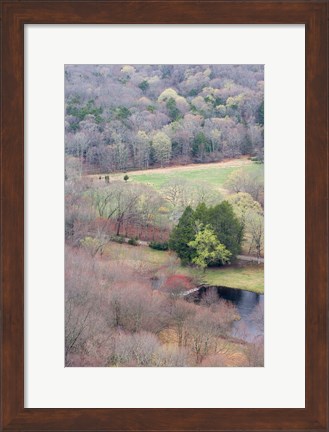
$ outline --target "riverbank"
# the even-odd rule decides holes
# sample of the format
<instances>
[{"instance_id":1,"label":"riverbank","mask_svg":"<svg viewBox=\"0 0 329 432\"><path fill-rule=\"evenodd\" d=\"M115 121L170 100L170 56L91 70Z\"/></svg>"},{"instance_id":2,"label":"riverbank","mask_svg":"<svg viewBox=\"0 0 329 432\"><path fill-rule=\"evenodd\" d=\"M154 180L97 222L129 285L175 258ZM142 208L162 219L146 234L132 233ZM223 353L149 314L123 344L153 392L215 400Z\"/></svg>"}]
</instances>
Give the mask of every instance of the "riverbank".
<instances>
[{"instance_id":1,"label":"riverbank","mask_svg":"<svg viewBox=\"0 0 329 432\"><path fill-rule=\"evenodd\" d=\"M137 271L144 269L155 274L161 274L167 269L176 274L182 274L199 280L208 285L224 286L253 292L259 294L264 294L264 268L263 264L248 264L241 266L234 265L217 268L208 268L205 273L194 267L182 266L175 253L168 251L160 251L146 247L131 246L125 243L121 244L110 242L104 249L103 256L119 262L129 262L134 265Z\"/></svg>"},{"instance_id":2,"label":"riverbank","mask_svg":"<svg viewBox=\"0 0 329 432\"><path fill-rule=\"evenodd\" d=\"M188 275L192 275L201 279L204 284L211 286L215 286L231 288L253 292L257 294L264 294L264 266L261 264L257 264L253 265L246 265L242 267L233 266L229 266L217 268L208 268L205 273L203 273L195 268L187 267L181 267L180 269L183 274Z\"/></svg>"},{"instance_id":3,"label":"riverbank","mask_svg":"<svg viewBox=\"0 0 329 432\"><path fill-rule=\"evenodd\" d=\"M239 289L241 289L259 294L264 294L264 267L260 264L255 265L249 265L242 267L224 267L217 269L208 269L205 277L207 284L211 285L222 286Z\"/></svg>"}]
</instances>

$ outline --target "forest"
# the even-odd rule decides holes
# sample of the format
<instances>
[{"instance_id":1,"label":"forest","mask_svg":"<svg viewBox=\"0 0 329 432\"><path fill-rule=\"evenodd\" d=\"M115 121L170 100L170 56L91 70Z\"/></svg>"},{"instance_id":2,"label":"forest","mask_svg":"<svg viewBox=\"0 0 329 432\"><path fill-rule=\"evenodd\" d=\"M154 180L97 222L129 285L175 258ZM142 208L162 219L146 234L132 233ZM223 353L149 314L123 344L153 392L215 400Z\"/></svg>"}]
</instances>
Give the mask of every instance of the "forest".
<instances>
[{"instance_id":1,"label":"forest","mask_svg":"<svg viewBox=\"0 0 329 432\"><path fill-rule=\"evenodd\" d=\"M202 163L237 157L244 155L252 155L259 160L263 160L264 92L263 83L263 66L255 65L101 65L67 65L65 69L65 138L66 154L76 157L84 167L92 172L107 172L131 169L145 169L155 166L165 166L172 164Z\"/></svg>"},{"instance_id":2,"label":"forest","mask_svg":"<svg viewBox=\"0 0 329 432\"><path fill-rule=\"evenodd\" d=\"M263 366L264 310L263 302L264 282L264 87L263 65L65 65L65 366L153 367L216 366Z\"/></svg>"}]
</instances>

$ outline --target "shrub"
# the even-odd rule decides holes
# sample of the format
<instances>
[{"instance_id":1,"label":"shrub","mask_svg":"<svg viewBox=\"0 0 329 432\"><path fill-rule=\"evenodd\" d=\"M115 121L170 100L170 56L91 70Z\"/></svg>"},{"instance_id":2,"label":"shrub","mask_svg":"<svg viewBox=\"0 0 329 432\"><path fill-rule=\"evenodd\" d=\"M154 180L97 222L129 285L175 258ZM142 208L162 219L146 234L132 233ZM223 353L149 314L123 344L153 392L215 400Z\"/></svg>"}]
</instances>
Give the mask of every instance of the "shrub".
<instances>
[{"instance_id":1,"label":"shrub","mask_svg":"<svg viewBox=\"0 0 329 432\"><path fill-rule=\"evenodd\" d=\"M164 284L164 288L169 291L174 289L177 288L188 291L194 287L191 278L187 276L179 274L175 274L170 276L165 280Z\"/></svg>"},{"instance_id":2,"label":"shrub","mask_svg":"<svg viewBox=\"0 0 329 432\"><path fill-rule=\"evenodd\" d=\"M132 238L128 240L128 244L130 245L137 246L139 244L137 239L136 238Z\"/></svg>"},{"instance_id":3,"label":"shrub","mask_svg":"<svg viewBox=\"0 0 329 432\"><path fill-rule=\"evenodd\" d=\"M153 249L164 251L168 250L169 248L168 242L159 242L153 241L149 243L149 247Z\"/></svg>"},{"instance_id":4,"label":"shrub","mask_svg":"<svg viewBox=\"0 0 329 432\"><path fill-rule=\"evenodd\" d=\"M125 241L124 237L120 236L112 236L111 239L113 241L121 244L125 242Z\"/></svg>"}]
</instances>

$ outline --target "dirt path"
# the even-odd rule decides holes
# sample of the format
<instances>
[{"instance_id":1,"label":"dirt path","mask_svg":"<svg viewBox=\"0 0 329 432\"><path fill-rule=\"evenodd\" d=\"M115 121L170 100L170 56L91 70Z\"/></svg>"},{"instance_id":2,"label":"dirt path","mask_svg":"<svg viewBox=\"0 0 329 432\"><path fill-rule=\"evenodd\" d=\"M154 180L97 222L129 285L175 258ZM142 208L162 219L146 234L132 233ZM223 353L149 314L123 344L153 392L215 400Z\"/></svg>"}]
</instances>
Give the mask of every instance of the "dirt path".
<instances>
[{"instance_id":1,"label":"dirt path","mask_svg":"<svg viewBox=\"0 0 329 432\"><path fill-rule=\"evenodd\" d=\"M264 263L264 258L258 258L253 256L241 255L237 255L237 259L244 261L255 262L260 263Z\"/></svg>"},{"instance_id":2,"label":"dirt path","mask_svg":"<svg viewBox=\"0 0 329 432\"><path fill-rule=\"evenodd\" d=\"M155 174L161 174L173 172L178 171L176 170L183 171L201 170L211 168L222 168L237 167L244 166L252 164L252 161L249 160L248 157L243 157L236 159L229 159L219 162L200 164L192 164L186 165L172 166L161 168L156 168L145 170L126 171L128 175ZM97 178L106 174L106 175L109 173L103 173L99 174L93 174L86 176L92 178ZM111 176L122 175L122 171L117 173L111 173Z\"/></svg>"}]
</instances>

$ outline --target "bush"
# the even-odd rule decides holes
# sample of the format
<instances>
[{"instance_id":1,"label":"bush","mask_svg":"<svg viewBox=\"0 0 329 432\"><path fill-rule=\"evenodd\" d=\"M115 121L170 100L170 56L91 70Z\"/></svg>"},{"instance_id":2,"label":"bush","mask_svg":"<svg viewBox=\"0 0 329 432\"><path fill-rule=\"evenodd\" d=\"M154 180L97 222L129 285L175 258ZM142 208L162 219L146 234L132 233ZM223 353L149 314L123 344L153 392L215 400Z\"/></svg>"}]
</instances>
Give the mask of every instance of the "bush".
<instances>
[{"instance_id":1,"label":"bush","mask_svg":"<svg viewBox=\"0 0 329 432\"><path fill-rule=\"evenodd\" d=\"M139 244L137 239L136 238L132 238L128 240L128 244L130 245L137 246Z\"/></svg>"},{"instance_id":2,"label":"bush","mask_svg":"<svg viewBox=\"0 0 329 432\"><path fill-rule=\"evenodd\" d=\"M124 237L120 236L114 236L112 237L111 238L112 242L113 241L121 244L125 242L125 241Z\"/></svg>"},{"instance_id":3,"label":"bush","mask_svg":"<svg viewBox=\"0 0 329 432\"><path fill-rule=\"evenodd\" d=\"M149 247L153 249L164 251L168 250L169 248L168 242L157 242L153 241L149 243Z\"/></svg>"}]
</instances>

